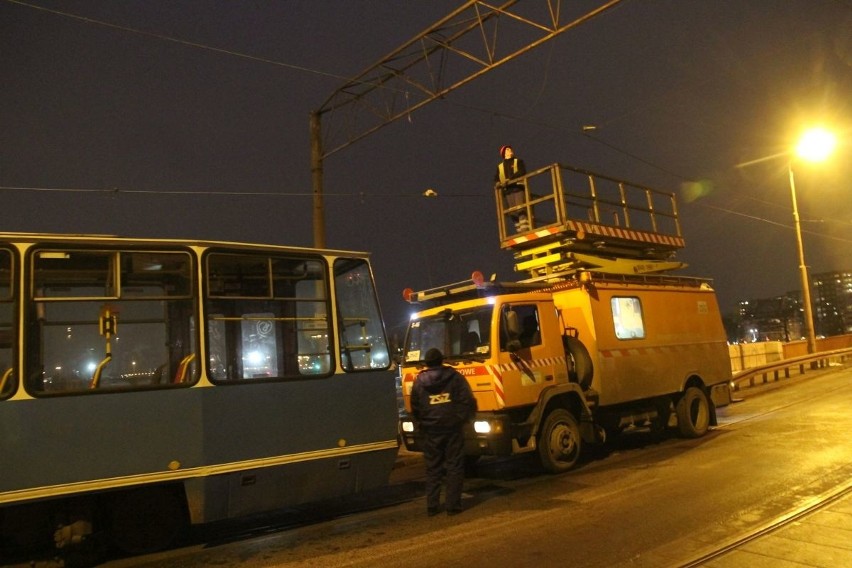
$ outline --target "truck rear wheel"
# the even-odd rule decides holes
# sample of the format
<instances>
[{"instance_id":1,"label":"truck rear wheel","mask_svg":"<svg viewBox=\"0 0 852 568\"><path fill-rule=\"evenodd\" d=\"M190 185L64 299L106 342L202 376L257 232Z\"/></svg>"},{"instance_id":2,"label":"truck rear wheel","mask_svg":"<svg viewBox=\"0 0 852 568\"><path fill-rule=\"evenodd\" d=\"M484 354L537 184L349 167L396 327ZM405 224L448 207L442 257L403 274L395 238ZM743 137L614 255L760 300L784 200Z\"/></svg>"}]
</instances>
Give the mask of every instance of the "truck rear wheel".
<instances>
[{"instance_id":1,"label":"truck rear wheel","mask_svg":"<svg viewBox=\"0 0 852 568\"><path fill-rule=\"evenodd\" d=\"M697 438L703 436L709 428L710 420L710 408L706 395L702 389L694 386L688 387L676 405L676 411L678 423L678 427L681 435L687 438Z\"/></svg>"},{"instance_id":2,"label":"truck rear wheel","mask_svg":"<svg viewBox=\"0 0 852 568\"><path fill-rule=\"evenodd\" d=\"M569 411L562 408L557 408L550 412L545 420L539 433L538 446L539 457L543 467L551 473L560 473L570 470L578 461L581 449L581 440L579 428L576 418Z\"/></svg>"}]
</instances>

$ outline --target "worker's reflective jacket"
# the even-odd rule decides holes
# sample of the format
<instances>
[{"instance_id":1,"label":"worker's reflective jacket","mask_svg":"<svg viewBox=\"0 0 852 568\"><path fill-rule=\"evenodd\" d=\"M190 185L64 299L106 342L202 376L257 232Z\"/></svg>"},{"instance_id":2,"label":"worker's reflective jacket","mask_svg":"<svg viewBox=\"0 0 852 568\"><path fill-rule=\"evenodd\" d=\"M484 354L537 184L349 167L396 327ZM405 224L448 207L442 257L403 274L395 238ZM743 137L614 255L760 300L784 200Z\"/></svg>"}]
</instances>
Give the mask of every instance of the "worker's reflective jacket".
<instances>
[{"instance_id":1,"label":"worker's reflective jacket","mask_svg":"<svg viewBox=\"0 0 852 568\"><path fill-rule=\"evenodd\" d=\"M498 164L498 173L497 180L498 182L514 189L520 188L520 184L508 184L506 183L513 179L526 174L525 169L522 161L517 158L513 158L509 160L504 160ZM507 169L512 170L507 173Z\"/></svg>"}]
</instances>

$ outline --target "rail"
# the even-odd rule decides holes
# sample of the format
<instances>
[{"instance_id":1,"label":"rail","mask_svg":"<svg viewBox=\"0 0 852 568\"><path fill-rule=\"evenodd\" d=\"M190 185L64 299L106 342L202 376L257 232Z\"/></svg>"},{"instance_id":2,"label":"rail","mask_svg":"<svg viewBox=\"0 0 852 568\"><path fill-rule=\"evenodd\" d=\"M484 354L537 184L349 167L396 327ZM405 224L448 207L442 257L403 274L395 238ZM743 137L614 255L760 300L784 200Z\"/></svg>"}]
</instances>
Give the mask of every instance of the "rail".
<instances>
[{"instance_id":1,"label":"rail","mask_svg":"<svg viewBox=\"0 0 852 568\"><path fill-rule=\"evenodd\" d=\"M828 367L832 361L839 361L842 365L848 357L852 357L852 348L839 349L800 356L755 367L735 373L732 379L733 391L739 391L742 387L742 383L748 382L748 387L753 387L759 384L768 384L772 375L772 382L780 381L782 371L785 378L791 378L791 369L798 367L800 374L804 374L808 369L820 369Z\"/></svg>"}]
</instances>

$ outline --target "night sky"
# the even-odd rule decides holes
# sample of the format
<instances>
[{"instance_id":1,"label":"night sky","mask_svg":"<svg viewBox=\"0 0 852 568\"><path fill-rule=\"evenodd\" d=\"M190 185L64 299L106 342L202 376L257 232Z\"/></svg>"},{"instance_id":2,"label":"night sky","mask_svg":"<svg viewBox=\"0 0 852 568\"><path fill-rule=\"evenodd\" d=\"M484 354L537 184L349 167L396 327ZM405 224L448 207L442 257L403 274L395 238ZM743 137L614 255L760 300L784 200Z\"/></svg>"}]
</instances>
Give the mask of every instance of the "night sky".
<instances>
[{"instance_id":1,"label":"night sky","mask_svg":"<svg viewBox=\"0 0 852 568\"><path fill-rule=\"evenodd\" d=\"M335 154L325 161L327 246L371 252L385 318L391 331L404 322L410 309L400 298L403 287L421 289L467 278L475 268L504 280L514 279L511 254L499 248L491 185L500 145L511 144L530 170L558 162L678 193L685 247L677 257L690 265L681 274L712 277L724 309L730 311L738 300L774 296L800 288L785 158L738 169L735 164L785 151L806 125L818 122L835 129L843 142L830 163L795 167L807 261L812 272L852 269L852 159L848 142L852 120L852 0L626 0L615 8ZM313 244L309 117L337 88L460 5L463 0L269 0L169 2L148 0L0 1L0 190L1 230L113 234L125 236L254 241L303 246ZM565 0L563 8L594 7L604 2ZM427 187L436 190L438 198L422 197Z\"/></svg>"}]
</instances>

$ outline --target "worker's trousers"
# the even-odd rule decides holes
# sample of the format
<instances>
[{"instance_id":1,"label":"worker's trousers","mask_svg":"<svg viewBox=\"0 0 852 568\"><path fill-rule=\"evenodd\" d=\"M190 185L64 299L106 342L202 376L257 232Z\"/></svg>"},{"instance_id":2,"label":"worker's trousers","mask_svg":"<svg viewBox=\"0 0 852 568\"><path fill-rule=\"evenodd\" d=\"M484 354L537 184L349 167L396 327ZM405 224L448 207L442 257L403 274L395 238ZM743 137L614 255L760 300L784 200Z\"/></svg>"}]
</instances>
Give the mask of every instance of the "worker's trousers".
<instances>
[{"instance_id":1,"label":"worker's trousers","mask_svg":"<svg viewBox=\"0 0 852 568\"><path fill-rule=\"evenodd\" d=\"M424 456L426 468L426 487L427 509L436 510L439 506L442 481L446 483L445 500L445 506L448 511L456 511L461 510L461 500L464 477L464 432L460 429L450 432L425 432L424 449Z\"/></svg>"}]
</instances>

